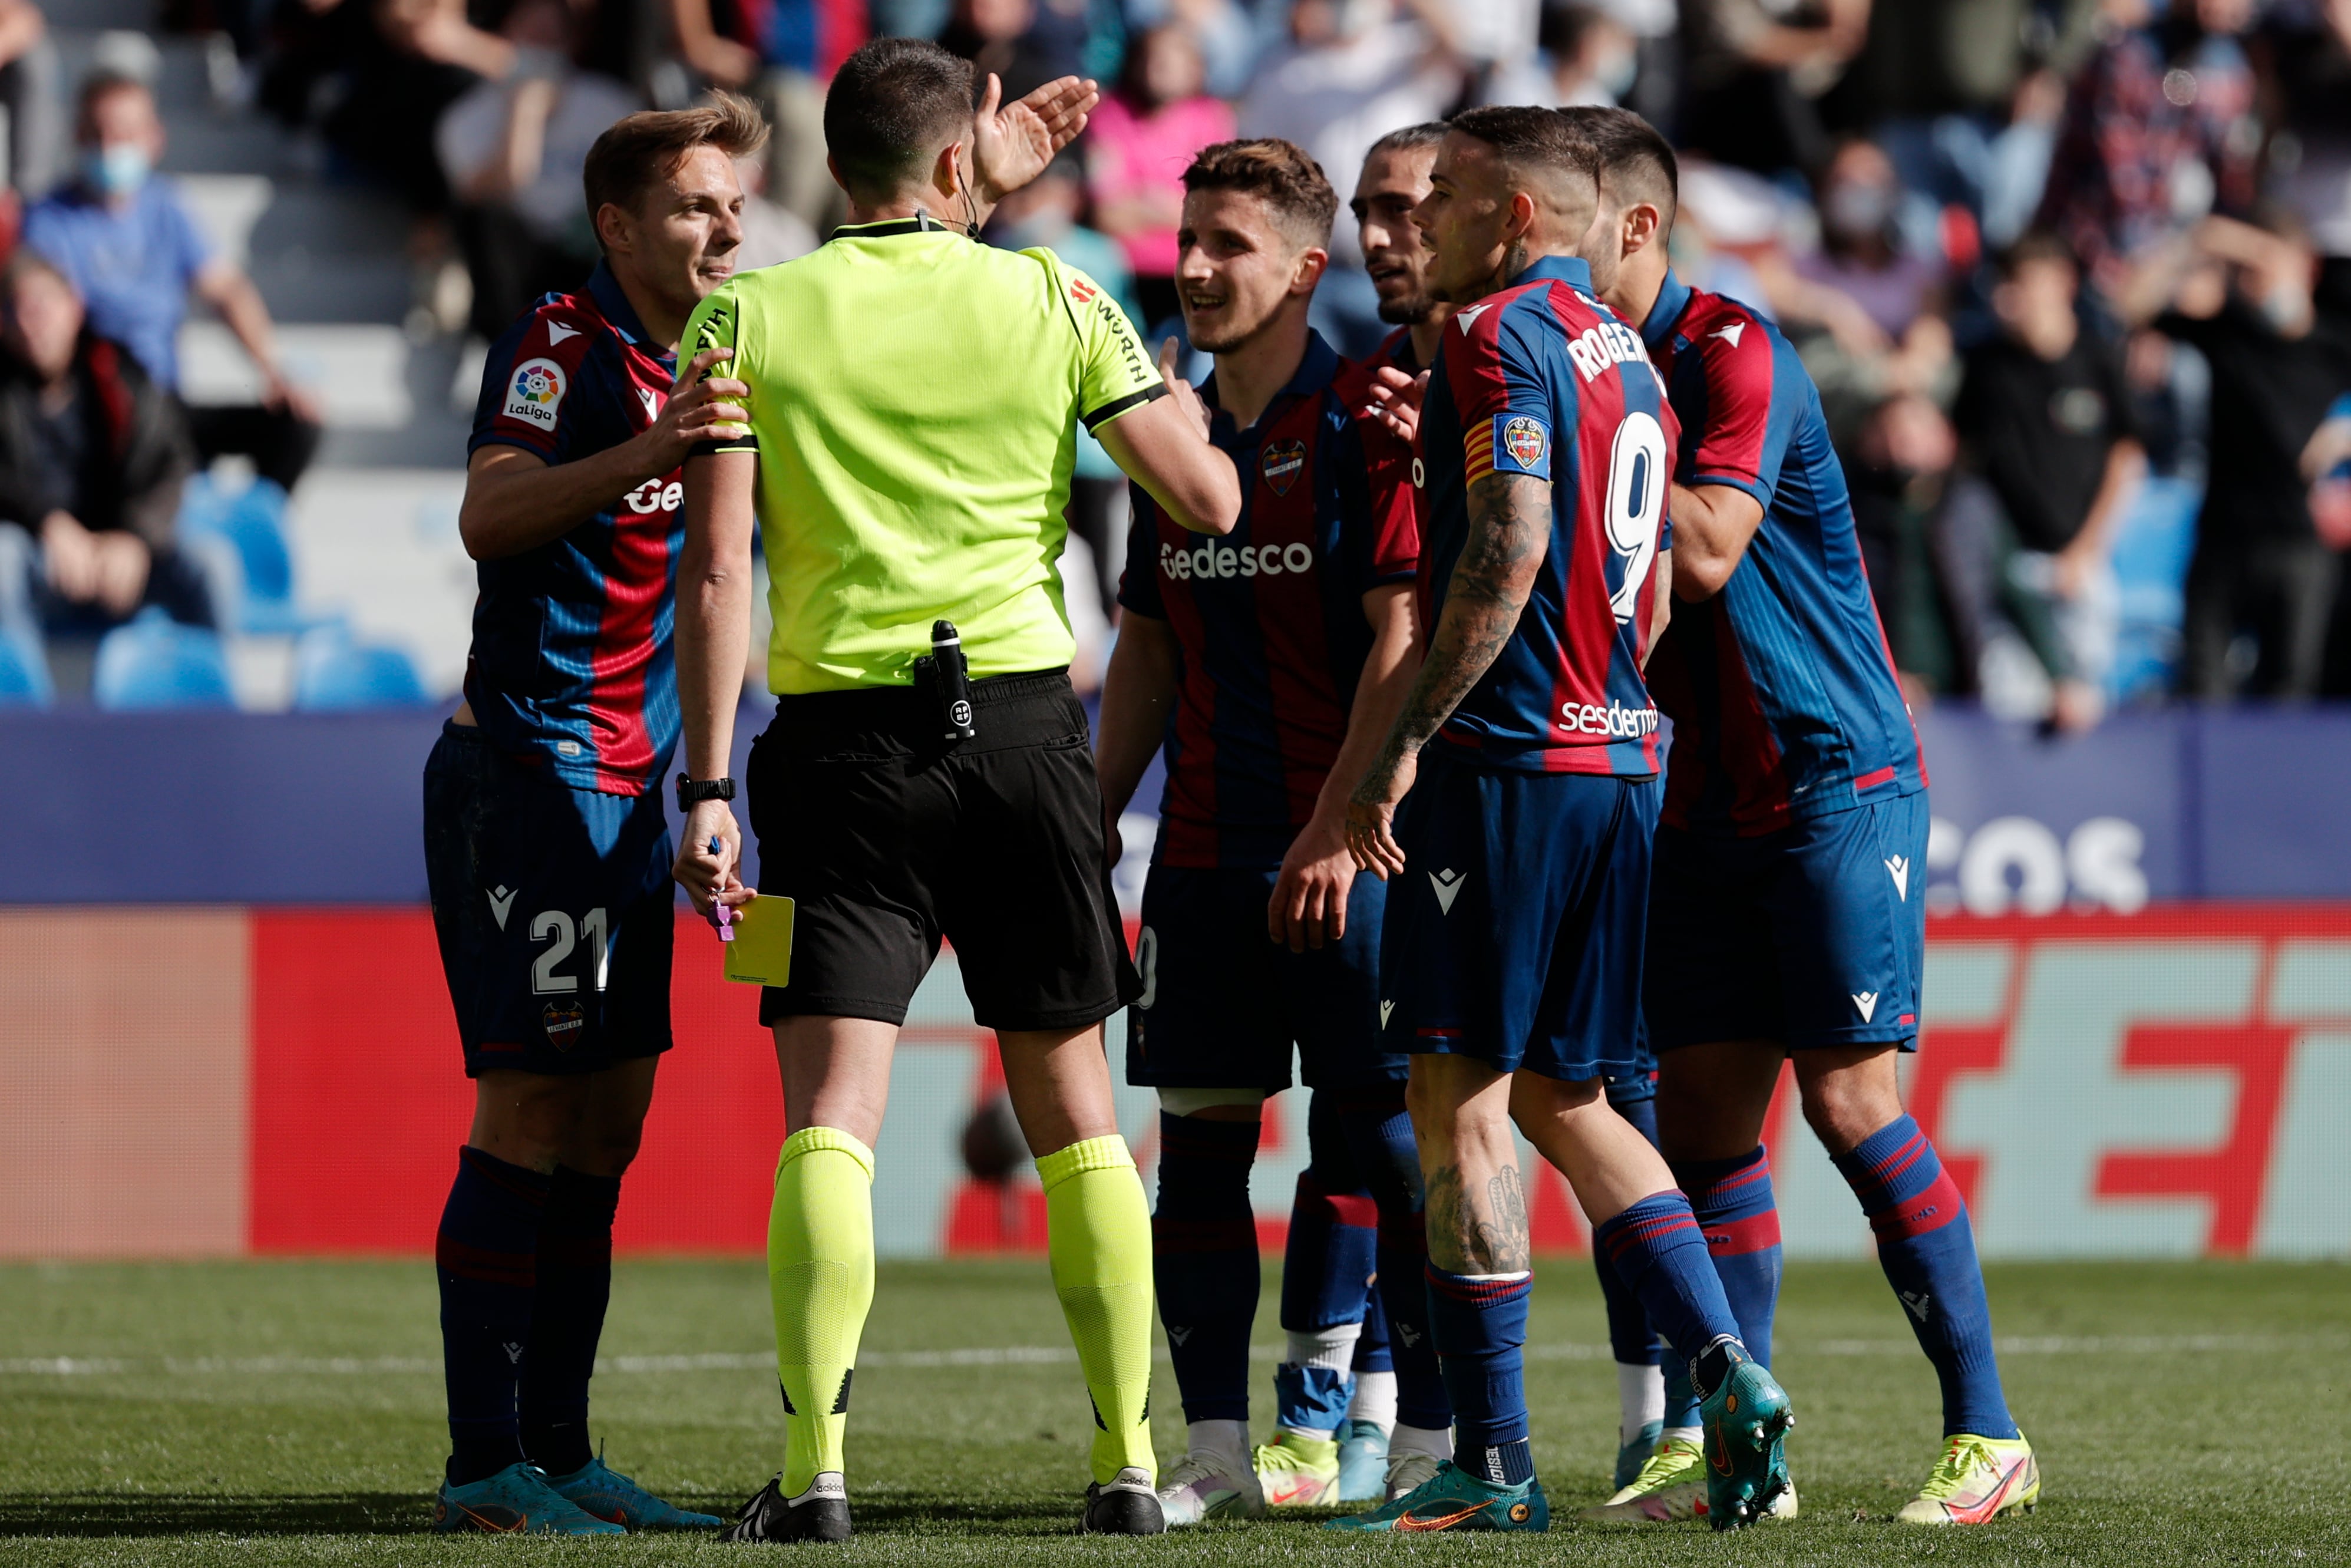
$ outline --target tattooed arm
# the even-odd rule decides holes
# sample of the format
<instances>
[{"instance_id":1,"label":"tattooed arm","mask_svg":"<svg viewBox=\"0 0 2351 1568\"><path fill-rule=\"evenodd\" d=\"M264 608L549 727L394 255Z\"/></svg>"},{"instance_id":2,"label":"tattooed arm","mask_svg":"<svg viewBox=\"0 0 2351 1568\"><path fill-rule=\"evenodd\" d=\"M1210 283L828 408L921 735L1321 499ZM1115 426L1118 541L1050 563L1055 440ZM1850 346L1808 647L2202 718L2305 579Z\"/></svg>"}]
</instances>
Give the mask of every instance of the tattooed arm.
<instances>
[{"instance_id":1,"label":"tattooed arm","mask_svg":"<svg viewBox=\"0 0 2351 1568\"><path fill-rule=\"evenodd\" d=\"M1468 536L1421 669L1385 741L1348 803L1346 841L1358 867L1384 879L1403 870L1405 858L1393 835L1394 810L1413 785L1418 753L1493 664L1515 631L1548 549L1553 524L1551 483L1529 476L1494 473L1469 486Z\"/></svg>"}]
</instances>

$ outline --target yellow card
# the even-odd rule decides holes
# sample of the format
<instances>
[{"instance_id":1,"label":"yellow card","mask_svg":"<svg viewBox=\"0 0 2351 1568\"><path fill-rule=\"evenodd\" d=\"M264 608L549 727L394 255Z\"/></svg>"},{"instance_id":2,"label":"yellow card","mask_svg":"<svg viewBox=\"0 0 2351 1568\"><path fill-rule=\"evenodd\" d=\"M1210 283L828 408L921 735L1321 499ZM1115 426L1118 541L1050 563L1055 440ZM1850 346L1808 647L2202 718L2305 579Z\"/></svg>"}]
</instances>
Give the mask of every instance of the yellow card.
<instances>
[{"instance_id":1,"label":"yellow card","mask_svg":"<svg viewBox=\"0 0 2351 1568\"><path fill-rule=\"evenodd\" d=\"M789 985L795 916L794 900L782 896L762 896L737 909L733 941L725 944L725 977L728 981L778 987Z\"/></svg>"}]
</instances>

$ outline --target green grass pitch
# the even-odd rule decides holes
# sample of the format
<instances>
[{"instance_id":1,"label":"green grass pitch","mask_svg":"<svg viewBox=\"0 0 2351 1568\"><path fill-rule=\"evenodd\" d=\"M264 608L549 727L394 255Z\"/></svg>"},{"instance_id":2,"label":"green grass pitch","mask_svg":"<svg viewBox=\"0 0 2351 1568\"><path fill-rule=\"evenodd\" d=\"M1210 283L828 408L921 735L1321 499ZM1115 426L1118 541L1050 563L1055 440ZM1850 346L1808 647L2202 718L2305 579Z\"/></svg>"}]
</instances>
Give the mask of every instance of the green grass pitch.
<instances>
[{"instance_id":1,"label":"green grass pitch","mask_svg":"<svg viewBox=\"0 0 2351 1568\"><path fill-rule=\"evenodd\" d=\"M2350 1270L2330 1265L2033 1265L1994 1268L1990 1282L2011 1399L2045 1468L2040 1511L1977 1531L1906 1531L1886 1521L1923 1477L1939 1445L1934 1382L1874 1267L1798 1263L1788 1275L1776 1362L1801 1416L1791 1448L1804 1517L1740 1533L1579 1526L1573 1510L1598 1499L1613 1445L1614 1395L1596 1291L1583 1264L1546 1265L1535 1295L1529 1383L1539 1465L1556 1510L1549 1536L1332 1540L1304 1517L1218 1527L1149 1542L1089 1542L1071 1536L1089 1416L1040 1260L885 1266L857 1381L850 1453L859 1539L836 1555L844 1563L1377 1562L1381 1560L1760 1564L2351 1563ZM0 1563L727 1563L747 1549L677 1537L575 1542L435 1538L422 1532L443 1446L432 1275L423 1262L26 1266L0 1269ZM617 1279L594 1423L614 1465L711 1512L728 1512L780 1463L781 1411L762 1356L768 1336L764 1274L756 1261L625 1263ZM1177 1399L1163 1362L1157 1401L1162 1457L1181 1444ZM1276 1343L1270 1260L1255 1372L1264 1391Z\"/></svg>"}]
</instances>

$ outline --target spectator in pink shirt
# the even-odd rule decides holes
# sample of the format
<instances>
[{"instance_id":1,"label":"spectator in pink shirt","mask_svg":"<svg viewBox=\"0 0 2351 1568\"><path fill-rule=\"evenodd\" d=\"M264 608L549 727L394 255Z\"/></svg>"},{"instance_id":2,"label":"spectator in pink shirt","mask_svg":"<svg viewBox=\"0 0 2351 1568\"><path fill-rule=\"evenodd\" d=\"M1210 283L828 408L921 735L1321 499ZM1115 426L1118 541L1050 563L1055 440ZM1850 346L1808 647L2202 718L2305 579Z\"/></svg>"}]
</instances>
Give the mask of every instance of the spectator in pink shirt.
<instances>
[{"instance_id":1,"label":"spectator in pink shirt","mask_svg":"<svg viewBox=\"0 0 2351 1568\"><path fill-rule=\"evenodd\" d=\"M1089 179L1097 227L1120 242L1132 264L1145 332L1176 312L1177 230L1183 201L1182 173L1200 148L1235 136L1234 113L1226 102L1205 95L1205 68L1199 47L1184 26L1169 22L1142 31L1129 51L1123 80L1092 114L1088 128Z\"/></svg>"}]
</instances>

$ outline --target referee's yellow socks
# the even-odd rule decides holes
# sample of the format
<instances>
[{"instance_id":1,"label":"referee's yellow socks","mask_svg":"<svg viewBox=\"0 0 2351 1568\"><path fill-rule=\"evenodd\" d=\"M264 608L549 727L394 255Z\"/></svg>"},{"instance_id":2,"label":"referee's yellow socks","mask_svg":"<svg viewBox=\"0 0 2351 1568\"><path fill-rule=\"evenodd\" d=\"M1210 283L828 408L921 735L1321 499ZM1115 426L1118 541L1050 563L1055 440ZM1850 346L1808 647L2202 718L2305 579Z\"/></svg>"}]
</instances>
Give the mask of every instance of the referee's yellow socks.
<instances>
[{"instance_id":1,"label":"referee's yellow socks","mask_svg":"<svg viewBox=\"0 0 2351 1568\"><path fill-rule=\"evenodd\" d=\"M1090 1458L1092 1479L1105 1484L1128 1466L1156 1475L1148 1422L1153 1265L1150 1219L1142 1185L1124 1139L1115 1135L1080 1142L1036 1160L1046 1199L1051 1274L1093 1405L1097 1426Z\"/></svg>"},{"instance_id":2,"label":"referee's yellow socks","mask_svg":"<svg viewBox=\"0 0 2351 1568\"><path fill-rule=\"evenodd\" d=\"M781 1488L786 1497L799 1496L820 1472L844 1472L843 1444L851 1375L873 1291L874 1257L872 1209L872 1152L852 1136L837 1129L811 1125L788 1137L779 1154L768 1234L768 1264L778 1372L787 1410L788 1448Z\"/></svg>"}]
</instances>

